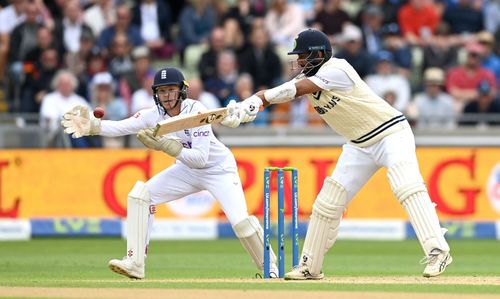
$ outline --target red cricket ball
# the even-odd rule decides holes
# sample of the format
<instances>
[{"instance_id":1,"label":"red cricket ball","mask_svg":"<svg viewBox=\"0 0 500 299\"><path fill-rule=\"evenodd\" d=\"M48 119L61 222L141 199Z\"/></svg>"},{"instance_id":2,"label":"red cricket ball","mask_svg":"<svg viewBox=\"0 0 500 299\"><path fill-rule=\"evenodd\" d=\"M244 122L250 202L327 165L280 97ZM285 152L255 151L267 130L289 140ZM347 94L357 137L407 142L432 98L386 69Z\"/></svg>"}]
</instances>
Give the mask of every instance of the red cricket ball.
<instances>
[{"instance_id":1,"label":"red cricket ball","mask_svg":"<svg viewBox=\"0 0 500 299\"><path fill-rule=\"evenodd\" d=\"M105 112L103 108L99 107L96 107L93 112L94 117L99 118L99 119L103 117L104 117Z\"/></svg>"}]
</instances>

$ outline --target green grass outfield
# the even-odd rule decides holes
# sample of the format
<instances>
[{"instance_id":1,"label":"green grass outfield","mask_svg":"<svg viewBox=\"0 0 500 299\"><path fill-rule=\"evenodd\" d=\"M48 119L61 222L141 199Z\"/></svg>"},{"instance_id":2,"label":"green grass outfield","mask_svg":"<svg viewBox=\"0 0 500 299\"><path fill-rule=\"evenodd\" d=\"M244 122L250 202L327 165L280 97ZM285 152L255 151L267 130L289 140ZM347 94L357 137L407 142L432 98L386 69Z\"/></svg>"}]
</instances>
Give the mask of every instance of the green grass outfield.
<instances>
[{"instance_id":1,"label":"green grass outfield","mask_svg":"<svg viewBox=\"0 0 500 299\"><path fill-rule=\"evenodd\" d=\"M197 241L152 241L146 268L146 280L135 281L112 273L107 267L107 260L124 256L126 242L120 239L83 239L63 238L61 239L38 239L22 242L0 242L0 286L5 287L111 288L157 288L180 289L310 290L319 291L356 291L411 292L473 294L500 294L500 283L470 284L460 278L475 277L498 278L500 282L500 242L493 240L460 240L450 242L454 262L442 276L431 280L447 279L448 284L419 283L423 267L418 263L423 254L417 241L355 241L339 240L328 253L323 270L332 283L298 282L279 281L275 283L262 283L262 279L255 279L256 268L237 240ZM347 277L356 280L365 277L405 277L411 282L400 283L348 283L342 279ZM291 266L291 256L288 251L286 268ZM414 276L415 282L410 281Z\"/></svg>"}]
</instances>

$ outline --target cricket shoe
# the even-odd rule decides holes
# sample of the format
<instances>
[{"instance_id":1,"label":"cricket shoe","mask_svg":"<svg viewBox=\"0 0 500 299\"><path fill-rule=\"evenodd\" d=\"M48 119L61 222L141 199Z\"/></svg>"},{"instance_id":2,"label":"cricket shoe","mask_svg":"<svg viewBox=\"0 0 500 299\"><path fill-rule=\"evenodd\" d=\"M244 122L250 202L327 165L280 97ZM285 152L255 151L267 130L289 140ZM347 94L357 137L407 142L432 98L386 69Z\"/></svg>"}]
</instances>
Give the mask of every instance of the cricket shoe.
<instances>
[{"instance_id":1,"label":"cricket shoe","mask_svg":"<svg viewBox=\"0 0 500 299\"><path fill-rule=\"evenodd\" d=\"M439 275L444 272L446 268L453 260L449 252L445 251L435 248L430 252L428 256L422 259L421 264L426 264L423 274L424 277L434 277Z\"/></svg>"},{"instance_id":2,"label":"cricket shoe","mask_svg":"<svg viewBox=\"0 0 500 299\"><path fill-rule=\"evenodd\" d=\"M115 259L110 260L108 264L110 270L116 273L126 276L130 278L139 279L143 279L145 276L145 269L144 265L140 265L136 263L131 259L125 257L121 260Z\"/></svg>"},{"instance_id":3,"label":"cricket shoe","mask_svg":"<svg viewBox=\"0 0 500 299\"><path fill-rule=\"evenodd\" d=\"M275 266L273 267L271 267L269 271L269 278L279 278L279 269ZM261 273L256 273L255 276L255 278L263 278L263 274L262 276Z\"/></svg>"},{"instance_id":4,"label":"cricket shoe","mask_svg":"<svg viewBox=\"0 0 500 299\"><path fill-rule=\"evenodd\" d=\"M298 266L293 268L290 272L286 273L284 277L285 280L320 280L324 278L324 276L323 272L321 272L317 274L312 274L310 273L307 265L306 264L302 264Z\"/></svg>"}]
</instances>

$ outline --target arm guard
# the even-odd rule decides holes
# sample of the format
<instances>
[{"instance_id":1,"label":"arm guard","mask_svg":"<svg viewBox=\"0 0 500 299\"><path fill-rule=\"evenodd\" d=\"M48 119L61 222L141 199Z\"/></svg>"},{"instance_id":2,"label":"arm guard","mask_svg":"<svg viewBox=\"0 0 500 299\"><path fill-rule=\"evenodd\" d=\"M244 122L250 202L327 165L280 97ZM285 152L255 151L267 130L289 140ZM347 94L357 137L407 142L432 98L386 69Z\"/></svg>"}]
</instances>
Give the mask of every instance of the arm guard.
<instances>
[{"instance_id":1,"label":"arm guard","mask_svg":"<svg viewBox=\"0 0 500 299\"><path fill-rule=\"evenodd\" d=\"M273 104L282 103L290 101L294 99L297 91L296 88L295 84L289 81L287 82L274 88L266 90L264 93L265 98L269 103Z\"/></svg>"}]
</instances>

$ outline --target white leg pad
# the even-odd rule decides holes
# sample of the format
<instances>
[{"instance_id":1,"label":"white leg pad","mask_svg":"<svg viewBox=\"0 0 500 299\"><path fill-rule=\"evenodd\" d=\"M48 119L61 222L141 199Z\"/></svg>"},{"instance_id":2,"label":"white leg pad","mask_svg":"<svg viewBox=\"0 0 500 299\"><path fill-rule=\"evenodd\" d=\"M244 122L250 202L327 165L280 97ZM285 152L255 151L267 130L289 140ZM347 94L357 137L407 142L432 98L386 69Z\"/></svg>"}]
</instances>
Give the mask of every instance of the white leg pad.
<instances>
[{"instance_id":1,"label":"white leg pad","mask_svg":"<svg viewBox=\"0 0 500 299\"><path fill-rule=\"evenodd\" d=\"M146 250L146 245L148 233L149 220L154 216L149 211L154 212L150 209L151 201L149 193L146 188L146 186L143 182L138 181L128 195L127 218L127 251L126 256L131 259L139 265L144 265Z\"/></svg>"},{"instance_id":2,"label":"white leg pad","mask_svg":"<svg viewBox=\"0 0 500 299\"><path fill-rule=\"evenodd\" d=\"M321 273L324 257L327 252L335 242L337 237L339 226L347 201L347 192L343 186L330 177L327 177L322 188L317 197L313 206L302 254L302 263L307 265L310 273L314 275Z\"/></svg>"},{"instance_id":3,"label":"white leg pad","mask_svg":"<svg viewBox=\"0 0 500 299\"><path fill-rule=\"evenodd\" d=\"M233 230L243 246L250 255L253 261L259 270L263 270L264 266L264 259L263 254L264 250L263 235L263 230L258 220L255 216L249 216L249 217L240 222L233 226ZM271 247L270 252L270 269L276 269L276 257Z\"/></svg>"},{"instance_id":4,"label":"white leg pad","mask_svg":"<svg viewBox=\"0 0 500 299\"><path fill-rule=\"evenodd\" d=\"M415 163L405 162L401 162L391 167L388 172L389 181L393 192L400 202L408 214L410 221L416 233L418 239L427 257L434 247L447 252L450 250L444 236L446 230L441 228L434 205L431 200L428 194L427 189L420 174L418 167Z\"/></svg>"}]
</instances>

